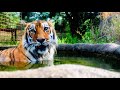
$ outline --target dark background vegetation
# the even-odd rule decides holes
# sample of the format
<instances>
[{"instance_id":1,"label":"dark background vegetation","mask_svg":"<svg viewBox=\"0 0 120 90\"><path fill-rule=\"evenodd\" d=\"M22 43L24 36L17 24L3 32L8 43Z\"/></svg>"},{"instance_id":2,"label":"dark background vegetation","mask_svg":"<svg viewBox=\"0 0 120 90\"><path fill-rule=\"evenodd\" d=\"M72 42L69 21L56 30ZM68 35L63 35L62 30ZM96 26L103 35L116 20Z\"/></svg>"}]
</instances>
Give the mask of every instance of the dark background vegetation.
<instances>
[{"instance_id":1,"label":"dark background vegetation","mask_svg":"<svg viewBox=\"0 0 120 90\"><path fill-rule=\"evenodd\" d=\"M119 12L75 12L71 11L73 12L0 12L0 29L7 28L15 28L18 30L20 30L17 36L19 37L21 31L22 32L24 30L24 26L21 24L24 22L31 22L35 20L51 20L53 23L55 27L58 37L58 42L61 43L98 43L111 43L115 42L119 43L120 38L119 31L119 26L120 21L119 16L120 15Z\"/></svg>"}]
</instances>

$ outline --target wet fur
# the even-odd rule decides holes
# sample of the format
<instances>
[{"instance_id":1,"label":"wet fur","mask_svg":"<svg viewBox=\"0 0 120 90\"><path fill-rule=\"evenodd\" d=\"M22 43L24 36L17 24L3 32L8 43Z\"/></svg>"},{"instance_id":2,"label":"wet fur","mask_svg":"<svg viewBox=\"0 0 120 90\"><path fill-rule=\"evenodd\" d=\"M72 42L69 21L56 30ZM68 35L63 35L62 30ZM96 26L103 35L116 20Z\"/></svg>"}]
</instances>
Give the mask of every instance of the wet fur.
<instances>
[{"instance_id":1,"label":"wet fur","mask_svg":"<svg viewBox=\"0 0 120 90\"><path fill-rule=\"evenodd\" d=\"M25 32L22 38L22 39L19 44L16 48L11 48L4 50L1 52L0 53L0 64L5 65L9 65L7 66L12 65L18 67L23 67L28 65L29 64L33 63L37 63L41 62L45 60L51 61L51 62L50 66L51 65L53 64L54 56L56 50L57 44L57 38L55 30L51 22L44 21L38 20L40 21L35 21L31 23L27 23L26 25ZM36 43L37 38L44 38L46 40L45 44L48 44L48 47L44 49L46 50L45 52L41 52L40 50L37 51L35 48L35 47L40 44L38 42ZM35 24L36 34L32 35L32 42L29 41L30 34L28 30L28 29L32 23L34 26ZM44 31L42 25L42 23L48 23L49 27L50 25L50 30L47 32ZM53 39L54 37L53 41L50 37L51 32L53 35ZM39 51L40 54L38 54L38 51Z\"/></svg>"}]
</instances>

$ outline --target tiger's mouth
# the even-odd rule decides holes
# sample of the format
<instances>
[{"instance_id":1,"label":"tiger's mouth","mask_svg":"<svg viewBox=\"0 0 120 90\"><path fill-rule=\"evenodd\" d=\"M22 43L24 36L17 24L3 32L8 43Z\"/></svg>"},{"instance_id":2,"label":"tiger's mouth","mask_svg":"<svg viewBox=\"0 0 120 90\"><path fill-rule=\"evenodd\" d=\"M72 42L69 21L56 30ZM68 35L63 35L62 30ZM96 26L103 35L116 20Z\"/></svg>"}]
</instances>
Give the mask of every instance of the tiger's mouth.
<instances>
[{"instance_id":1,"label":"tiger's mouth","mask_svg":"<svg viewBox=\"0 0 120 90\"><path fill-rule=\"evenodd\" d=\"M41 51L45 51L45 50L47 46L43 45L39 45L41 46L35 46L35 48Z\"/></svg>"},{"instance_id":2,"label":"tiger's mouth","mask_svg":"<svg viewBox=\"0 0 120 90\"><path fill-rule=\"evenodd\" d=\"M48 51L48 49L49 45L38 45L40 46L35 46L36 50L38 54L38 55L42 55L47 53Z\"/></svg>"}]
</instances>

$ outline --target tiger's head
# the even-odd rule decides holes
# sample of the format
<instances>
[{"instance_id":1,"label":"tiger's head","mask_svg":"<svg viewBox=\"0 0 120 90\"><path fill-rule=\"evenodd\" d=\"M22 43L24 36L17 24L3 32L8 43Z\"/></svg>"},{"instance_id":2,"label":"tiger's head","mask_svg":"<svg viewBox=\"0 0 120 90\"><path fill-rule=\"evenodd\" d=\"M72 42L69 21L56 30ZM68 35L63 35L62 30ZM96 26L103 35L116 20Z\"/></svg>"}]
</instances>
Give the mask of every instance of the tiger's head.
<instances>
[{"instance_id":1,"label":"tiger's head","mask_svg":"<svg viewBox=\"0 0 120 90\"><path fill-rule=\"evenodd\" d=\"M54 28L54 27L50 21L47 21L39 20L37 21L36 21L29 23L26 24L25 32L22 39L22 43L23 47L25 50L25 55L29 57L32 61L50 60L53 60L53 57L56 49L57 43L57 37L56 32Z\"/></svg>"}]
</instances>

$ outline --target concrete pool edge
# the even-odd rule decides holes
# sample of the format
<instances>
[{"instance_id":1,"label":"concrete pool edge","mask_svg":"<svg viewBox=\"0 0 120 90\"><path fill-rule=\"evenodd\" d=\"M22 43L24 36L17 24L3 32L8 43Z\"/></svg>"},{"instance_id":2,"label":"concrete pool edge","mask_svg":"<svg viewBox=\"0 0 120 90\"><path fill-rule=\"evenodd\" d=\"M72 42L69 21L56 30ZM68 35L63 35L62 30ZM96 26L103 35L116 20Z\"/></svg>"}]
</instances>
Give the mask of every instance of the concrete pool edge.
<instances>
[{"instance_id":1,"label":"concrete pool edge","mask_svg":"<svg viewBox=\"0 0 120 90\"><path fill-rule=\"evenodd\" d=\"M81 43L77 43L75 44L59 44L57 48L57 54L55 55L62 56L82 56L80 55L85 56L91 56L104 57L111 58L119 60L120 56L120 45L113 43L98 44L91 44ZM2 50L13 47L18 47L16 46L2 46L1 45L0 50Z\"/></svg>"}]
</instances>

